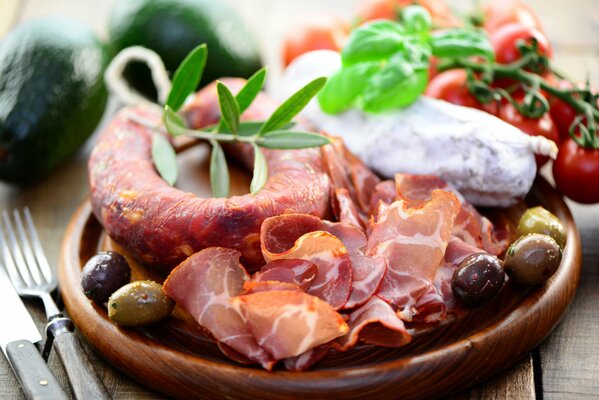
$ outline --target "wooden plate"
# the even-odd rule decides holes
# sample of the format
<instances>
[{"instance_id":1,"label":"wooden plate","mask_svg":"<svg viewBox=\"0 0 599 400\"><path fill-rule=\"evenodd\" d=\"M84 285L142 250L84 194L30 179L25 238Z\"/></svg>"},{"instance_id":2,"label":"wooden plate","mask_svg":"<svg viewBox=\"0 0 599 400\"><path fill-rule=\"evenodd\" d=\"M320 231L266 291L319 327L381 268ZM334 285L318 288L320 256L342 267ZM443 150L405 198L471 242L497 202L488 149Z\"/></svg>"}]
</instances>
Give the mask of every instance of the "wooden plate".
<instances>
[{"instance_id":1,"label":"wooden plate","mask_svg":"<svg viewBox=\"0 0 599 400\"><path fill-rule=\"evenodd\" d=\"M345 353L331 353L311 371L299 373L283 371L268 372L255 367L238 364L223 356L216 345L204 337L202 332L177 308L173 317L158 325L144 330L122 329L109 321L104 307L92 303L84 295L80 287L80 271L86 261L100 249L115 246L107 239L86 200L73 216L64 238L60 262L59 280L66 308L79 330L104 358L114 366L142 384L176 398L229 399L256 399L311 398L342 399L427 398L444 396L480 383L515 363L541 342L557 324L574 296L579 280L581 265L581 251L579 234L569 211L562 199L544 179L538 179L531 192L529 203L540 203L559 217L567 227L568 241L559 270L545 285L529 290L508 285L492 303L435 329L420 332L408 346L398 349L362 346ZM194 183L196 192L206 192L206 175L204 165L198 165L199 177L193 174L184 179ZM149 278L160 281L162 277L133 262L133 279ZM232 173L235 187L246 185L246 179ZM519 212L512 210L503 214L514 222Z\"/></svg>"}]
</instances>

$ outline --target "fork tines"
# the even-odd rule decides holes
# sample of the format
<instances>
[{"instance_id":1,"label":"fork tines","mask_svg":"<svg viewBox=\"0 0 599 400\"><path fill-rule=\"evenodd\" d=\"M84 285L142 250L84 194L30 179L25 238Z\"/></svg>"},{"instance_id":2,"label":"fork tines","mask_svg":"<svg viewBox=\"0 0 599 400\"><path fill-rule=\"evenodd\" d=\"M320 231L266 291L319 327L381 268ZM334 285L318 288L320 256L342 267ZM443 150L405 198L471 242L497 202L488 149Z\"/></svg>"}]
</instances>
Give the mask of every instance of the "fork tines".
<instances>
[{"instance_id":1,"label":"fork tines","mask_svg":"<svg viewBox=\"0 0 599 400\"><path fill-rule=\"evenodd\" d=\"M2 210L2 221L0 224L0 244L3 263L15 287L26 287L39 286L52 283L53 279L52 272L42 248L38 235L33 223L29 209L26 206L21 214L18 209L13 210L12 217L7 210Z\"/></svg>"}]
</instances>

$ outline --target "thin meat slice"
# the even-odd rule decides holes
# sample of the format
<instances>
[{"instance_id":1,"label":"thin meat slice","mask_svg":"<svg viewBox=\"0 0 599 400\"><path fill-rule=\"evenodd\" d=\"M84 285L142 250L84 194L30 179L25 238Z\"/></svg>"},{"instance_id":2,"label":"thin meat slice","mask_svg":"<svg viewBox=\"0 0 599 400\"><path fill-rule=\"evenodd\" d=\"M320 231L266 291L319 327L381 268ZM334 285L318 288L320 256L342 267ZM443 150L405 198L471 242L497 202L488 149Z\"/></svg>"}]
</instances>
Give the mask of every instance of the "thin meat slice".
<instances>
[{"instance_id":1,"label":"thin meat slice","mask_svg":"<svg viewBox=\"0 0 599 400\"><path fill-rule=\"evenodd\" d=\"M345 334L349 328L341 316L330 305L316 297L299 291L277 291L258 292L231 298L231 304L244 320L257 343L277 360L294 357Z\"/></svg>"},{"instance_id":2,"label":"thin meat slice","mask_svg":"<svg viewBox=\"0 0 599 400\"><path fill-rule=\"evenodd\" d=\"M332 199L333 203L332 206L333 212L338 221L351 225L362 230L364 229L365 221L366 218L361 215L351 197L347 189L340 188L335 190Z\"/></svg>"},{"instance_id":3,"label":"thin meat slice","mask_svg":"<svg viewBox=\"0 0 599 400\"><path fill-rule=\"evenodd\" d=\"M397 196L396 185L392 180L387 180L379 183L375 186L374 190L370 199L369 211L369 215L377 215L381 203L382 204L389 205L395 201Z\"/></svg>"},{"instance_id":4,"label":"thin meat slice","mask_svg":"<svg viewBox=\"0 0 599 400\"><path fill-rule=\"evenodd\" d=\"M376 256L368 256L358 253L350 254L352 265L353 276L352 289L348 301L343 308L349 309L354 308L363 304L367 301L377 292L385 274L386 268L386 261L384 257Z\"/></svg>"},{"instance_id":5,"label":"thin meat slice","mask_svg":"<svg viewBox=\"0 0 599 400\"><path fill-rule=\"evenodd\" d=\"M243 286L244 290L242 294L245 295L260 292L281 290L292 291L303 291L300 287L291 283L275 281L245 281Z\"/></svg>"},{"instance_id":6,"label":"thin meat slice","mask_svg":"<svg viewBox=\"0 0 599 400\"><path fill-rule=\"evenodd\" d=\"M460 209L460 204L457 198L451 193L440 190L435 190L432 195L432 199L421 206L408 208L406 202L402 200L395 202L390 206L385 215L380 216L374 226L367 243L367 254L373 255L378 254L386 256L390 268L395 269L398 263L402 263L402 271L411 273L415 276L432 279L443 256L450 236L454 221Z\"/></svg>"},{"instance_id":7,"label":"thin meat slice","mask_svg":"<svg viewBox=\"0 0 599 400\"><path fill-rule=\"evenodd\" d=\"M259 346L237 312L231 305L229 299L243 292L243 284L249 277L239 261L241 255L239 251L223 248L212 247L203 250L191 256L174 269L164 283L164 292L190 313L197 322L211 333L213 337L247 358L262 365L266 369L271 370L274 364L273 358Z\"/></svg>"},{"instance_id":8,"label":"thin meat slice","mask_svg":"<svg viewBox=\"0 0 599 400\"><path fill-rule=\"evenodd\" d=\"M294 236L309 229L316 229L330 233L340 240L346 248L351 262L352 276L351 291L348 302L342 307L346 309L353 308L366 302L377 290L384 276L386 267L384 257L368 257L364 255L367 242L366 234L360 229L346 223L339 223L319 220L313 216L298 214L289 214L270 218L263 223L261 234L263 245L268 251L269 247L278 250L282 253L291 249L290 242ZM309 293L315 294L314 288L317 283L313 282ZM270 260L273 256L265 253L264 257ZM288 230L282 229L287 226ZM326 301L327 298L320 297ZM296 246L295 241L292 246Z\"/></svg>"},{"instance_id":9,"label":"thin meat slice","mask_svg":"<svg viewBox=\"0 0 599 400\"><path fill-rule=\"evenodd\" d=\"M483 250L471 245L457 237L453 237L449 242L446 250L443 263L437 272L435 279L435 287L437 288L437 292L442 296L447 307L447 311L451 312L458 308L459 304L452 293L451 286L451 282L454 271L465 258L473 254L484 252Z\"/></svg>"},{"instance_id":10,"label":"thin meat slice","mask_svg":"<svg viewBox=\"0 0 599 400\"><path fill-rule=\"evenodd\" d=\"M366 236L363 230L349 224L340 222L332 222L321 219L312 215L295 213L296 214L285 214L268 218L262 223L260 236L260 240L263 249L265 248L272 253L281 253L293 247L298 238L307 233L318 231L326 231L339 238L351 253L366 246Z\"/></svg>"},{"instance_id":11,"label":"thin meat slice","mask_svg":"<svg viewBox=\"0 0 599 400\"><path fill-rule=\"evenodd\" d=\"M368 214L371 199L375 190L375 187L381 182L380 178L369 169L360 159L350 152L342 141L343 147L343 153L349 165L350 174L350 178L354 188L360 209L364 213Z\"/></svg>"},{"instance_id":12,"label":"thin meat slice","mask_svg":"<svg viewBox=\"0 0 599 400\"><path fill-rule=\"evenodd\" d=\"M352 283L352 268L351 261L346 248L338 238L326 231L317 231L304 234L297 240L291 248L279 253L273 253L263 244L263 256L268 261L283 259L303 259L314 263L317 267L316 275L310 285L308 293L316 296L330 304L335 310L344 306L349 297Z\"/></svg>"},{"instance_id":13,"label":"thin meat slice","mask_svg":"<svg viewBox=\"0 0 599 400\"><path fill-rule=\"evenodd\" d=\"M433 190L440 189L450 191L456 195L460 201L462 207L456 219L453 230L453 234L469 244L481 248L490 253L497 255L502 253L507 247L509 243L509 239L505 233L500 229L496 229L488 219L480 214L477 210L462 197L460 193L437 176L429 175L397 174L395 178L397 194L399 197L407 201L409 206L416 206L430 200Z\"/></svg>"},{"instance_id":14,"label":"thin meat slice","mask_svg":"<svg viewBox=\"0 0 599 400\"><path fill-rule=\"evenodd\" d=\"M290 283L296 285L305 291L309 288L310 284L316 275L318 268L315 264L309 261L300 259L277 259L279 260L274 260L265 265L261 270L254 275L253 280L256 281L276 281Z\"/></svg>"},{"instance_id":15,"label":"thin meat slice","mask_svg":"<svg viewBox=\"0 0 599 400\"><path fill-rule=\"evenodd\" d=\"M332 347L334 346L329 342L313 348L303 353L298 356L290 358L284 360L284 364L286 369L292 371L296 371L298 372L308 370L315 364L327 355Z\"/></svg>"},{"instance_id":16,"label":"thin meat slice","mask_svg":"<svg viewBox=\"0 0 599 400\"><path fill-rule=\"evenodd\" d=\"M350 349L357 343L359 339L367 343L388 347L399 347L411 342L411 336L404 324L393 309L388 303L376 296L372 296L365 305L363 305L351 313L349 317L348 324L350 328L348 333L335 341L339 351L345 351Z\"/></svg>"},{"instance_id":17,"label":"thin meat slice","mask_svg":"<svg viewBox=\"0 0 599 400\"><path fill-rule=\"evenodd\" d=\"M460 202L452 193L436 189L432 194L432 199L418 207L408 208L404 200L395 201L372 225L372 232L368 240L366 255L379 255L387 260L387 271L378 292L381 297L397 306L406 320L411 320L411 316L421 314L422 310L415 307L419 299L435 290L432 283L443 258L455 219L460 209Z\"/></svg>"}]
</instances>

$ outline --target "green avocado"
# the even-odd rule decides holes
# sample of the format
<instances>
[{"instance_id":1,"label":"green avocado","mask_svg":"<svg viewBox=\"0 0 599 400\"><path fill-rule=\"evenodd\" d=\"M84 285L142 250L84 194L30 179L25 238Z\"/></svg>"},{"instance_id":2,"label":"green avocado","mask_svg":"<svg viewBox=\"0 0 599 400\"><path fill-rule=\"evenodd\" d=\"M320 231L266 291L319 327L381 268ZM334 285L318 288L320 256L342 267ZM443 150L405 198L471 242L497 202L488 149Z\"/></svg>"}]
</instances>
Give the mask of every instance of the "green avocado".
<instances>
[{"instance_id":1,"label":"green avocado","mask_svg":"<svg viewBox=\"0 0 599 400\"><path fill-rule=\"evenodd\" d=\"M225 76L248 77L262 67L256 43L235 11L228 6L221 0L129 0L116 2L111 14L109 25L109 36L115 51L119 51L127 47L139 45L155 51L162 59L171 75L190 51L200 44L206 43L208 48L208 57L200 86ZM125 69L125 76L131 85L150 98L157 98L148 68L141 63L132 63Z\"/></svg>"},{"instance_id":2,"label":"green avocado","mask_svg":"<svg viewBox=\"0 0 599 400\"><path fill-rule=\"evenodd\" d=\"M49 17L25 23L17 28L0 41L0 180L22 184L38 181L75 153L94 130L104 112L107 96L103 81L103 72L109 58L107 53L92 31L78 22L62 17Z\"/></svg>"}]
</instances>

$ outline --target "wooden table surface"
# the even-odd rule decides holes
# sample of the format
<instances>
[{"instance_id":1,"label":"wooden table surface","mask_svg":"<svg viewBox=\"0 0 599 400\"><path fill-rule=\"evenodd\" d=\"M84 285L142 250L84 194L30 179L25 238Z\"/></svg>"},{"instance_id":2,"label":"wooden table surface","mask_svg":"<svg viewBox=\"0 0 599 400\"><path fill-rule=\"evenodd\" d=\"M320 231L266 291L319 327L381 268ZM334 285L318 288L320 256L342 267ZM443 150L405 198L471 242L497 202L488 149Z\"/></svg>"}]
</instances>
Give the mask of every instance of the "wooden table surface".
<instances>
[{"instance_id":1,"label":"wooden table surface","mask_svg":"<svg viewBox=\"0 0 599 400\"><path fill-rule=\"evenodd\" d=\"M569 202L581 233L583 246L583 275L575 300L557 328L545 341L519 364L487 383L457 396L460 399L532 399L599 398L599 205L585 206ZM30 206L49 260L55 268L58 262L61 238L71 215L87 195L86 160L95 139L91 138L76 156L42 183L34 187L24 189L0 183L0 209ZM594 86L599 86L599 0L530 0L529 2L537 12L553 45L557 64L572 77L582 80L589 75ZM350 17L355 1L343 0L230 0L251 26L261 45L265 61L271 68L271 75L277 75L277 58L281 35L289 26L289 22L326 10L333 11L339 15ZM0 0L0 39L12 28L21 22L42 16L59 14L73 17L91 26L101 37L106 38L107 19L112 1L82 0ZM127 378L106 363L88 346L87 350L108 389L115 398L130 399L164 398ZM23 397L18 384L4 357L0 355L0 399L19 399ZM53 351L48 362L64 388L68 388L64 370ZM44 327L43 310L40 304L28 300L27 305L34 316L42 333ZM451 1L457 10L468 9L469 0ZM109 120L116 106L110 102L103 123ZM546 168L542 173L549 177L550 171Z\"/></svg>"}]
</instances>

